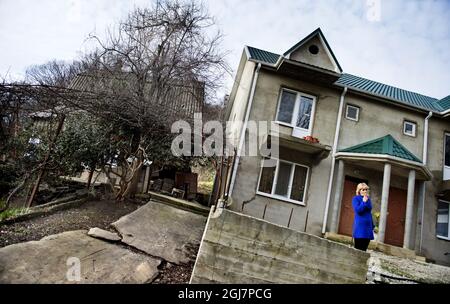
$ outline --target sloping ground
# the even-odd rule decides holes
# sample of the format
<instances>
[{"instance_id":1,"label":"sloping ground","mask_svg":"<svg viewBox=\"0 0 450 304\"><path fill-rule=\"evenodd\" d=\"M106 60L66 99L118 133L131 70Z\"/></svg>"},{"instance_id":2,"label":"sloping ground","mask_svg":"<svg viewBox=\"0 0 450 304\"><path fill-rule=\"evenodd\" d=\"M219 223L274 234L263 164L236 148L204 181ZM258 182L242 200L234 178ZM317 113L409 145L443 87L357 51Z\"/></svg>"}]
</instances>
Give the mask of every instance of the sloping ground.
<instances>
[{"instance_id":1,"label":"sloping ground","mask_svg":"<svg viewBox=\"0 0 450 304\"><path fill-rule=\"evenodd\" d=\"M334 242L308 234L296 231L249 216L220 208L214 213L210 213L191 279L191 283L317 283L362 283L366 281L368 253Z\"/></svg>"},{"instance_id":2,"label":"sloping ground","mask_svg":"<svg viewBox=\"0 0 450 304\"><path fill-rule=\"evenodd\" d=\"M160 257L167 261L177 264L184 264L195 260L198 248L205 226L207 218L205 216L182 210L155 201L151 201L134 212L123 217L112 224L122 236L122 241L128 245L154 256Z\"/></svg>"},{"instance_id":3,"label":"sloping ground","mask_svg":"<svg viewBox=\"0 0 450 304\"><path fill-rule=\"evenodd\" d=\"M421 283L428 284L450 284L450 267L447 267L423 262L411 259L396 257L373 251L369 251L371 256L368 262L369 267L367 277L367 283L407 284Z\"/></svg>"},{"instance_id":4,"label":"sloping ground","mask_svg":"<svg viewBox=\"0 0 450 304\"><path fill-rule=\"evenodd\" d=\"M135 253L120 246L108 243L89 236L85 230L76 230L49 236L40 240L11 245L0 249L0 283L142 283L151 282L158 274L157 268L161 261L139 253Z\"/></svg>"},{"instance_id":5,"label":"sloping ground","mask_svg":"<svg viewBox=\"0 0 450 304\"><path fill-rule=\"evenodd\" d=\"M11 245L0 249L0 283L154 283L186 283L189 279L205 225L206 217L152 201L133 212L120 218L115 224L122 235L118 236L114 233L96 228L90 231L91 236L84 230L69 231L48 236L38 241L32 241ZM74 280L77 274L77 268L80 275L80 280ZM102 212L96 209L95 215L102 216ZM80 269L75 265L79 259ZM86 221L87 226L93 221ZM171 263L181 263L181 265L175 265ZM129 247L128 243L136 249ZM110 228L109 224L104 228Z\"/></svg>"}]
</instances>

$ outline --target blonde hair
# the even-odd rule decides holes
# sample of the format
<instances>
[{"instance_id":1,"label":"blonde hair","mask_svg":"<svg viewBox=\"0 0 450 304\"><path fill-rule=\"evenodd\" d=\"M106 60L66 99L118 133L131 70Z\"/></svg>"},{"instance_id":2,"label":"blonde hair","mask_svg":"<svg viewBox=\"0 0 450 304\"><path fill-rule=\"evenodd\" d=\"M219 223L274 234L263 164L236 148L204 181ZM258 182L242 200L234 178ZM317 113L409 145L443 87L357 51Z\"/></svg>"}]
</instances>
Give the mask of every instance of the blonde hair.
<instances>
[{"instance_id":1,"label":"blonde hair","mask_svg":"<svg viewBox=\"0 0 450 304\"><path fill-rule=\"evenodd\" d=\"M356 191L356 195L360 195L360 192L362 188L365 188L363 187L369 188L367 184L363 183L359 183L357 186Z\"/></svg>"}]
</instances>

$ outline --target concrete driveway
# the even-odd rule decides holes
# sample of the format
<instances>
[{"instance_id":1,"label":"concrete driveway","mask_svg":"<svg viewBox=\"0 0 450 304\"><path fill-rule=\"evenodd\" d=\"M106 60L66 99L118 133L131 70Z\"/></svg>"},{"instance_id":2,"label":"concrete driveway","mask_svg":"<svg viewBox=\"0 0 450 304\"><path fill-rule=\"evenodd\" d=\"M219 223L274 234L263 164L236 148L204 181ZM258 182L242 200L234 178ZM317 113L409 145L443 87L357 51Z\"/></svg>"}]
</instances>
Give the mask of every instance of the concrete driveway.
<instances>
[{"instance_id":1,"label":"concrete driveway","mask_svg":"<svg viewBox=\"0 0 450 304\"><path fill-rule=\"evenodd\" d=\"M112 238L106 233L94 233L95 237L89 235L86 230L69 231L46 237L40 240L16 244L0 248L0 283L150 283L158 276L158 265L164 260L175 263L185 263L195 259L197 249L199 245L206 222L207 217L151 201L134 212L119 219L113 225L118 231L120 241L112 241L104 238ZM138 250L133 250L127 246L131 246Z\"/></svg>"}]
</instances>

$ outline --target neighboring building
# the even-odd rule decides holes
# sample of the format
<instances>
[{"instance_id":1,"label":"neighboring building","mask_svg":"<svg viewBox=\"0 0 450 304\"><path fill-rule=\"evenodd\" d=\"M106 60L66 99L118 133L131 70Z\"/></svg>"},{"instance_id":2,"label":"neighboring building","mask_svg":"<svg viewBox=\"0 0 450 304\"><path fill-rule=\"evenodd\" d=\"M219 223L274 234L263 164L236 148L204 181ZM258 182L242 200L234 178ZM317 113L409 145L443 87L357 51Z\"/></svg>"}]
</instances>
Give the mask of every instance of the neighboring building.
<instances>
[{"instance_id":1,"label":"neighboring building","mask_svg":"<svg viewBox=\"0 0 450 304\"><path fill-rule=\"evenodd\" d=\"M231 130L237 139L234 145L239 146L239 139L245 134L244 145L253 134L249 131L242 132L247 121L275 121L279 126L280 157L276 167L262 167L263 157L239 156L226 179L229 186L226 190L231 209L297 230L321 236L327 231L351 236L353 217L351 202L357 183L364 181L370 186L374 214L380 213L377 240L383 243L407 248L438 263L450 265L450 232L449 215L450 191L450 95L441 100L344 73L320 29L317 29L282 55L246 46L243 52L229 100L225 119L229 121L243 121L245 125ZM312 141L310 137L317 138L319 142ZM265 134L267 139L274 134Z\"/></svg>"},{"instance_id":2,"label":"neighboring building","mask_svg":"<svg viewBox=\"0 0 450 304\"><path fill-rule=\"evenodd\" d=\"M155 113L163 113L168 114L167 119L176 120L185 120L189 122L193 122L196 113L201 113L204 111L205 91L205 83L199 81L194 84L189 82L174 84L170 88L165 94L163 100L154 106L159 108ZM117 71L113 73L104 71L95 74L81 73L74 78L69 87L71 89L87 93L103 93L126 98L135 92L137 85L135 76L129 72ZM152 176L151 167L152 161L150 159L145 161L143 166L141 167L136 187L138 192L146 193L149 189ZM83 171L76 179L83 181L94 180L92 181L107 183L109 178L98 168L93 175L87 170ZM174 187L175 175L170 179L174 179L167 187ZM120 172L120 168L112 166L116 172ZM118 185L120 179L115 179L115 185ZM151 81L145 85L151 86ZM164 123L170 124L170 120ZM144 90L148 92L147 86ZM153 175L158 172L154 171ZM195 191L197 190L195 185Z\"/></svg>"}]
</instances>

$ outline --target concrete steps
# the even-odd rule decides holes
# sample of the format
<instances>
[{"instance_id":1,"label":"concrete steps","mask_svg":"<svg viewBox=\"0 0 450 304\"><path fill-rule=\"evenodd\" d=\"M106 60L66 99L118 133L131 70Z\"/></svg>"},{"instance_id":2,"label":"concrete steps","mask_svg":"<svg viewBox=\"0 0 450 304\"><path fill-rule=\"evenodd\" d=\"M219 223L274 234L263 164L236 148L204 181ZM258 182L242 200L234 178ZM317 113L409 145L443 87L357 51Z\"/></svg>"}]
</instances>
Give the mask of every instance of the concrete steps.
<instances>
[{"instance_id":1,"label":"concrete steps","mask_svg":"<svg viewBox=\"0 0 450 304\"><path fill-rule=\"evenodd\" d=\"M178 208L184 210L193 212L197 214L208 216L210 211L210 207L207 207L198 203L185 200L158 193L152 192L151 191L147 193L150 195L150 199L156 201L163 203L170 206Z\"/></svg>"}]
</instances>

